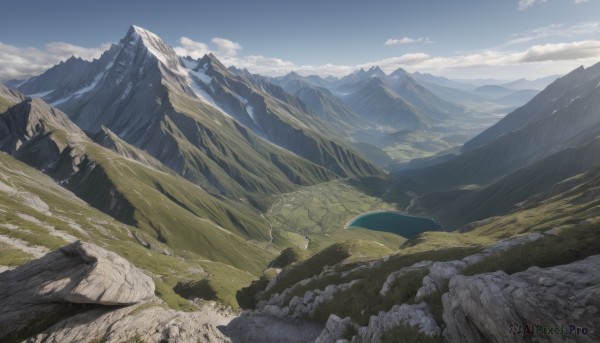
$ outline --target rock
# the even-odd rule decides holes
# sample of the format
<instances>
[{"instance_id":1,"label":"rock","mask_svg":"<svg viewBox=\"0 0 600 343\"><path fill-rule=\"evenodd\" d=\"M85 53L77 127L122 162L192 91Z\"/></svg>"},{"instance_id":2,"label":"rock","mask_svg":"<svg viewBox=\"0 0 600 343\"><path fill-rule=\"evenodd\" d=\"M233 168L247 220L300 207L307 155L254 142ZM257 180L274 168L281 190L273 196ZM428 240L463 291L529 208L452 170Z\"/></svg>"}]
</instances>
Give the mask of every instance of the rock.
<instances>
[{"instance_id":1,"label":"rock","mask_svg":"<svg viewBox=\"0 0 600 343\"><path fill-rule=\"evenodd\" d=\"M351 321L350 316L343 319L334 314L331 314L328 319L325 327L319 336L315 341L315 343L336 343L341 342L345 340L347 343L347 337L344 336L349 332L354 333L358 330L358 325L357 325Z\"/></svg>"},{"instance_id":2,"label":"rock","mask_svg":"<svg viewBox=\"0 0 600 343\"><path fill-rule=\"evenodd\" d=\"M529 243L538 240L544 236L538 232L509 238L499 241L483 250L481 253L471 255L459 260L430 263L428 265L430 273L424 277L422 286L417 292L414 300L419 301L429 295L438 291L443 291L447 282L454 276L461 274L466 267L479 263L487 257L496 254L502 253L517 245ZM395 273L403 272L401 270ZM394 273L387 278L389 279Z\"/></svg>"},{"instance_id":3,"label":"rock","mask_svg":"<svg viewBox=\"0 0 600 343\"><path fill-rule=\"evenodd\" d=\"M289 343L313 343L323 329L323 325L314 321L286 318L276 318L262 314L255 314L243 315L234 319L225 327L219 327L220 330L230 338L233 343L264 343L268 342Z\"/></svg>"},{"instance_id":4,"label":"rock","mask_svg":"<svg viewBox=\"0 0 600 343\"><path fill-rule=\"evenodd\" d=\"M154 296L154 285L152 279L118 255L91 244L78 241L46 255L39 259L0 274L0 309L0 340L6 337L16 336L20 332L38 324L42 320L52 320L55 313L71 312L83 308L82 304L117 305L129 305Z\"/></svg>"},{"instance_id":5,"label":"rock","mask_svg":"<svg viewBox=\"0 0 600 343\"><path fill-rule=\"evenodd\" d=\"M585 342L600 341L600 273L600 254L570 264L548 268L531 267L525 271L509 275L500 271L472 276L455 276L450 280L448 293L444 294L442 298L444 310L443 316L446 327L444 334L445 339L452 342L501 341L521 341L528 325L538 325L550 328L563 328L560 332L547 335L535 335L537 341L578 341ZM580 328L580 333L576 334L570 329ZM582 333L585 328L586 334Z\"/></svg>"},{"instance_id":6,"label":"rock","mask_svg":"<svg viewBox=\"0 0 600 343\"><path fill-rule=\"evenodd\" d=\"M428 305L424 302L417 304L408 304L396 305L388 312L381 311L377 316L371 316L368 326L359 328L357 335L353 338L352 342L374 342L372 343L382 342L382 336L387 332L398 326L408 326L424 334L433 337L441 336L442 331L430 311Z\"/></svg>"},{"instance_id":7,"label":"rock","mask_svg":"<svg viewBox=\"0 0 600 343\"><path fill-rule=\"evenodd\" d=\"M402 268L390 274L389 274L380 291L380 295L385 296L392 288L395 284L397 280L405 275L406 273L419 270L425 270L434 262L425 260L427 261L421 261L414 264L408 267Z\"/></svg>"},{"instance_id":8,"label":"rock","mask_svg":"<svg viewBox=\"0 0 600 343\"><path fill-rule=\"evenodd\" d=\"M207 308L194 312L180 312L164 308L166 306L158 297L132 306L116 308L103 306L79 313L56 324L43 332L32 337L24 342L31 343L54 342L88 342L95 339L99 342L114 343L132 341L136 338L144 342L179 343L188 343L231 342L216 326L228 324L230 319L219 315L211 308Z\"/></svg>"}]
</instances>

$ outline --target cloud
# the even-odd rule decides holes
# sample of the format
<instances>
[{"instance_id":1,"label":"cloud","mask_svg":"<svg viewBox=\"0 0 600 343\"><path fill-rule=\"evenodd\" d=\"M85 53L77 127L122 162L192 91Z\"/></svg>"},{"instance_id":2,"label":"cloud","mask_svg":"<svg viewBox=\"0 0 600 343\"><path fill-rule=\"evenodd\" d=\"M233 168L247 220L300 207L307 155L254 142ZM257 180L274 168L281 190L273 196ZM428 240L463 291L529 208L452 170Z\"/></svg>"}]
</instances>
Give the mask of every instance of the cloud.
<instances>
[{"instance_id":1,"label":"cloud","mask_svg":"<svg viewBox=\"0 0 600 343\"><path fill-rule=\"evenodd\" d=\"M523 55L519 61L523 62L558 61L563 60L573 60L589 58L600 58L600 41L588 40L589 41L584 41L569 43L549 44L534 46L527 50Z\"/></svg>"},{"instance_id":2,"label":"cloud","mask_svg":"<svg viewBox=\"0 0 600 343\"><path fill-rule=\"evenodd\" d=\"M243 48L240 44L227 39L216 37L211 40L211 42L214 48L209 47L209 45L204 43L195 41L185 36L179 39L180 46L174 47L174 51L181 56L189 56L193 58L200 58L209 53L213 53L220 56L221 58L226 57L232 57L237 55L237 51Z\"/></svg>"},{"instance_id":3,"label":"cloud","mask_svg":"<svg viewBox=\"0 0 600 343\"><path fill-rule=\"evenodd\" d=\"M586 40L577 42L536 45L523 50L505 50L498 48L475 52L458 54L451 56L433 56L422 52L405 54L360 64L352 65L333 64L313 65L303 65L279 58L256 55L241 56L237 54L237 48L232 51L227 49L219 51L218 45L213 53L227 66L234 66L238 68L246 68L251 72L271 76L281 76L293 71L303 75L311 74L341 76L346 75L357 69L366 68L377 65L388 73L400 68L412 71L425 72L462 77L498 77L505 78L510 77L508 71L515 77L536 77L564 73L574 68L576 64L593 63L600 59L600 40ZM596 26L592 23L583 23L566 28L572 32ZM202 43L190 41L186 41L185 47L200 46L203 55L208 46ZM537 30L537 32L565 29L559 26ZM182 55L188 55L190 50L185 48L186 54L181 54L183 47L175 49Z\"/></svg>"},{"instance_id":4,"label":"cloud","mask_svg":"<svg viewBox=\"0 0 600 343\"><path fill-rule=\"evenodd\" d=\"M422 37L416 38L404 37L399 39L391 38L389 39L383 44L387 46L400 45L406 44L421 43L435 43L428 37Z\"/></svg>"},{"instance_id":5,"label":"cloud","mask_svg":"<svg viewBox=\"0 0 600 343\"><path fill-rule=\"evenodd\" d=\"M189 38L184 36L179 39L180 46L173 49L178 55L183 56L189 56L193 58L200 58L206 54L210 52L209 46L203 43L194 41Z\"/></svg>"},{"instance_id":6,"label":"cloud","mask_svg":"<svg viewBox=\"0 0 600 343\"><path fill-rule=\"evenodd\" d=\"M26 48L17 47L12 45L0 43L0 82L4 82L11 79L24 79L41 73L56 64L67 59L72 56L79 57L88 60L99 57L102 53L110 47L110 43L106 43L94 48L87 48L61 42L54 42L45 45L44 49L39 49L30 47Z\"/></svg>"},{"instance_id":7,"label":"cloud","mask_svg":"<svg viewBox=\"0 0 600 343\"><path fill-rule=\"evenodd\" d=\"M591 21L589 22L582 22L574 24L570 26L566 26L563 24L553 24L546 26L537 28L517 34L513 35L513 38L502 46L506 46L524 43L548 37L571 37L589 35L600 33L600 22L596 21Z\"/></svg>"},{"instance_id":8,"label":"cloud","mask_svg":"<svg viewBox=\"0 0 600 343\"><path fill-rule=\"evenodd\" d=\"M241 45L237 43L227 39L215 37L211 41L217 48L217 52L218 50L219 54L230 56L234 56L237 54L237 50L242 49Z\"/></svg>"},{"instance_id":9,"label":"cloud","mask_svg":"<svg viewBox=\"0 0 600 343\"><path fill-rule=\"evenodd\" d=\"M547 1L545 0L519 0L518 5L518 10L522 11L527 9L531 7L535 4L538 3L543 3Z\"/></svg>"},{"instance_id":10,"label":"cloud","mask_svg":"<svg viewBox=\"0 0 600 343\"><path fill-rule=\"evenodd\" d=\"M581 4L589 2L589 0L574 0L574 2L573 0L574 4Z\"/></svg>"}]
</instances>

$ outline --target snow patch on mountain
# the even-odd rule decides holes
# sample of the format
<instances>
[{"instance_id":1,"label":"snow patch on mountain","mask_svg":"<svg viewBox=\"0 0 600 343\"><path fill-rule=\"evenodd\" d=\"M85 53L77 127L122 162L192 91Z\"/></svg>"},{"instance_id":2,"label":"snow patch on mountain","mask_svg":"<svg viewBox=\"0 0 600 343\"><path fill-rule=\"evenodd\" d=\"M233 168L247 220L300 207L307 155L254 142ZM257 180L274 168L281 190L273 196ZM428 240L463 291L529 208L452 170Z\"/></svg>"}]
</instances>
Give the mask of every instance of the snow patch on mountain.
<instances>
[{"instance_id":1,"label":"snow patch on mountain","mask_svg":"<svg viewBox=\"0 0 600 343\"><path fill-rule=\"evenodd\" d=\"M29 94L28 96L32 98L42 98L42 99L54 91L53 89L45 92L41 92L33 94Z\"/></svg>"},{"instance_id":2,"label":"snow patch on mountain","mask_svg":"<svg viewBox=\"0 0 600 343\"><path fill-rule=\"evenodd\" d=\"M247 107L246 105L246 111L254 123L258 126L260 126L254 114L254 111L252 106L248 105Z\"/></svg>"}]
</instances>

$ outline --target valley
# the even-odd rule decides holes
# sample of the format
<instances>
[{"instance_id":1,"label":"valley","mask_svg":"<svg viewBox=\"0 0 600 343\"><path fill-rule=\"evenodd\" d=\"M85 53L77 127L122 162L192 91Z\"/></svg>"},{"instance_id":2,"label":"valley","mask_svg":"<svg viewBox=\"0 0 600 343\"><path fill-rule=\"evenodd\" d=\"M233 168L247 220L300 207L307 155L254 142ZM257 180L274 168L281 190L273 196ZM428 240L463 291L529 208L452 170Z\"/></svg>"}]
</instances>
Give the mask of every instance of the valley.
<instances>
[{"instance_id":1,"label":"valley","mask_svg":"<svg viewBox=\"0 0 600 343\"><path fill-rule=\"evenodd\" d=\"M378 66L361 67L341 77L288 73L281 76L267 76L229 65L210 51L199 57L186 56L151 31L132 24L121 39L90 61L73 56L30 78L0 84L0 280L11 286L0 291L0 313L0 340L11 342L73 341L78 342L260 342L277 340L282 342L511 341L506 324L517 321L559 323L570 321L591 330L585 339L600 340L600 307L594 297L599 294L600 162L600 63L536 80L456 80L397 68L387 73ZM551 304L568 297L574 301L562 307ZM21 290L16 280L32 277Z\"/></svg>"}]
</instances>

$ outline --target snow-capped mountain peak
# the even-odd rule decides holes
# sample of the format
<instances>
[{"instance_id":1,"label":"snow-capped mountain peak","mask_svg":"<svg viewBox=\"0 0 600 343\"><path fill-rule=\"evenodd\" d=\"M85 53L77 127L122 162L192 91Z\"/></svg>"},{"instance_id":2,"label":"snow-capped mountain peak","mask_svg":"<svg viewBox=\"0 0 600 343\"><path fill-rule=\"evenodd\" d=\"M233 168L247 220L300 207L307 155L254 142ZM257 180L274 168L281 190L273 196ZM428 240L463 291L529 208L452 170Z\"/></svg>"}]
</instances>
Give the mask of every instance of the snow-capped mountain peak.
<instances>
[{"instance_id":1,"label":"snow-capped mountain peak","mask_svg":"<svg viewBox=\"0 0 600 343\"><path fill-rule=\"evenodd\" d=\"M133 25L129 29L129 30L125 38L120 42L123 44L130 44L135 46L141 42L148 52L166 66L173 69L177 69L180 64L178 56L170 46L163 42L163 40L155 34L143 28Z\"/></svg>"}]
</instances>

